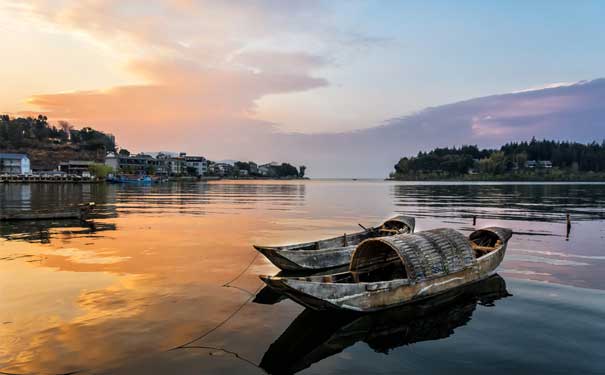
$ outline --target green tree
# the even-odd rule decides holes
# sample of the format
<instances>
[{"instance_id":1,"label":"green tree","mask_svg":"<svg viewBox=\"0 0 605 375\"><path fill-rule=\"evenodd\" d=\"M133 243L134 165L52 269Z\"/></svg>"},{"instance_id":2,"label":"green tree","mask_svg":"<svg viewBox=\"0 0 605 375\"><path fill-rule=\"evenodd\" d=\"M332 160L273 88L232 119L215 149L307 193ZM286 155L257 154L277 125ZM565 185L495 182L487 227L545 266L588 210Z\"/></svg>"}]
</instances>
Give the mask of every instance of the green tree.
<instances>
[{"instance_id":1,"label":"green tree","mask_svg":"<svg viewBox=\"0 0 605 375\"><path fill-rule=\"evenodd\" d=\"M106 178L108 174L113 173L113 168L104 164L95 163L95 164L90 165L88 168L90 173L95 176L99 178Z\"/></svg>"}]
</instances>

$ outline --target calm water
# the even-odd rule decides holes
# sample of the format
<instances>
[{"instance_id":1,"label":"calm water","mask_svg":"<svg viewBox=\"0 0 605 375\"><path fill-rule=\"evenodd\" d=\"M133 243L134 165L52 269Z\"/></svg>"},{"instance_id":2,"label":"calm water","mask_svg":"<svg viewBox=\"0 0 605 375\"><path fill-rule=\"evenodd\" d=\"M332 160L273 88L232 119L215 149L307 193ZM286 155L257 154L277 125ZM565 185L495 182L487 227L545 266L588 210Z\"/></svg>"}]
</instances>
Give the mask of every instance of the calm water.
<instances>
[{"instance_id":1,"label":"calm water","mask_svg":"<svg viewBox=\"0 0 605 375\"><path fill-rule=\"evenodd\" d=\"M95 200L98 207L93 225L82 226L76 221L0 224L0 370L9 373L116 373L120 374L281 373L440 373L451 371L473 373L605 373L605 185L593 184L471 184L412 184L377 181L323 181L251 182L178 183L154 186L61 185L0 185L0 210L40 209ZM448 295L424 305L364 316L314 313L261 289L259 274L274 274L278 270L253 251L251 243L273 244L300 241L357 231L357 224L374 225L396 212L416 216L418 230L449 226L467 233L472 230L472 216L478 216L477 227L495 225L511 227L515 232L497 276L455 295ZM574 225L567 238L565 220L568 211Z\"/></svg>"}]
</instances>

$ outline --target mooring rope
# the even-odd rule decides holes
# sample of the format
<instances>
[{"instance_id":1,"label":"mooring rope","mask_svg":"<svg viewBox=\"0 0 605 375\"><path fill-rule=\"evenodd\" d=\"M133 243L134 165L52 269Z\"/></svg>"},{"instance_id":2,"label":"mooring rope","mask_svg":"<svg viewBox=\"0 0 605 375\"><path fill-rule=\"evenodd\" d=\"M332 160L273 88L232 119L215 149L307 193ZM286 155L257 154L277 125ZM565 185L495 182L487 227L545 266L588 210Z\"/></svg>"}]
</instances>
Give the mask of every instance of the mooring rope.
<instances>
[{"instance_id":1,"label":"mooring rope","mask_svg":"<svg viewBox=\"0 0 605 375\"><path fill-rule=\"evenodd\" d=\"M258 251L246 267L237 275L234 278L227 282L222 285L222 286L227 287L229 287L231 283L232 283L238 279L250 268L257 258L259 254Z\"/></svg>"},{"instance_id":2,"label":"mooring rope","mask_svg":"<svg viewBox=\"0 0 605 375\"><path fill-rule=\"evenodd\" d=\"M201 335L187 342L186 343L170 349L168 351L185 348L190 344L196 341L201 340L209 335L224 325L240 311L242 310L245 305L249 303L256 294L262 287L264 285L260 285L250 297L249 297L230 314L222 321L212 328Z\"/></svg>"},{"instance_id":3,"label":"mooring rope","mask_svg":"<svg viewBox=\"0 0 605 375\"><path fill-rule=\"evenodd\" d=\"M195 345L197 346L188 346L183 348L192 349L207 349L221 351L228 354L233 355L234 357L259 369L266 373L267 372L263 369L261 367L251 360L247 358L240 355L239 353L222 348L218 347L206 346L199 346ZM212 353L209 354L212 355Z\"/></svg>"},{"instance_id":4,"label":"mooring rope","mask_svg":"<svg viewBox=\"0 0 605 375\"><path fill-rule=\"evenodd\" d=\"M214 327L207 331L201 335L191 340L186 343L168 350L169 351L177 349L187 348L189 344L191 344L196 341L201 340L210 334L218 329L225 324L237 314L247 304L254 298L263 285L261 284L253 293L247 290L236 286L229 285L234 282L240 278L252 265L256 260L259 254L260 253L256 253L256 254L242 271L229 281L221 285L224 287L229 287L234 288L249 294L249 297L222 321Z\"/></svg>"}]
</instances>

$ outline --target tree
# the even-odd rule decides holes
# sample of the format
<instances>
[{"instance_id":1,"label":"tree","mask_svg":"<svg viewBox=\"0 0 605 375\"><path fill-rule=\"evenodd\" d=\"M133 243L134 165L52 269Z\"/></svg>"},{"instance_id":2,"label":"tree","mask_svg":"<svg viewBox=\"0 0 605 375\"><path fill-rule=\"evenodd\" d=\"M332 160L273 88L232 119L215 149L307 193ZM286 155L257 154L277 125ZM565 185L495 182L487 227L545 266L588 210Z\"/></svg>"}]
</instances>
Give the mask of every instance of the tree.
<instances>
[{"instance_id":1,"label":"tree","mask_svg":"<svg viewBox=\"0 0 605 375\"><path fill-rule=\"evenodd\" d=\"M156 171L156 168L152 165L147 165L145 169L146 174L149 175L154 175Z\"/></svg>"},{"instance_id":2,"label":"tree","mask_svg":"<svg viewBox=\"0 0 605 375\"><path fill-rule=\"evenodd\" d=\"M132 154L126 149L120 149L118 153L119 156L126 157L128 157Z\"/></svg>"},{"instance_id":3,"label":"tree","mask_svg":"<svg viewBox=\"0 0 605 375\"><path fill-rule=\"evenodd\" d=\"M113 168L104 164L100 164L96 163L91 165L88 168L90 173L95 176L99 178L106 178L108 174L113 173Z\"/></svg>"},{"instance_id":4,"label":"tree","mask_svg":"<svg viewBox=\"0 0 605 375\"><path fill-rule=\"evenodd\" d=\"M298 177L300 178L304 178L306 169L306 166L302 165L300 167L299 165L299 170Z\"/></svg>"}]
</instances>

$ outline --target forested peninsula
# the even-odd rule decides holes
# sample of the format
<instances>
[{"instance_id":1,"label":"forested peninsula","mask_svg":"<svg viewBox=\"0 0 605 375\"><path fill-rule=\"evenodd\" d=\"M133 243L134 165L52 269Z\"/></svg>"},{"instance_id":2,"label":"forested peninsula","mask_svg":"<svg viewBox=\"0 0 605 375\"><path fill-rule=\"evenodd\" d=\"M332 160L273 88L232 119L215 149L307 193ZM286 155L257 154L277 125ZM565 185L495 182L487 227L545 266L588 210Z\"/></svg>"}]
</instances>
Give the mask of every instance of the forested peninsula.
<instances>
[{"instance_id":1,"label":"forested peninsula","mask_svg":"<svg viewBox=\"0 0 605 375\"><path fill-rule=\"evenodd\" d=\"M389 178L396 180L451 180L474 181L605 181L605 140L600 143L594 142L586 144L581 143L549 140L538 140L534 138L530 141L508 143L497 149L480 149L475 145L466 145L459 147L437 148L427 152L419 152L415 157L402 157L395 166Z\"/></svg>"}]
</instances>

